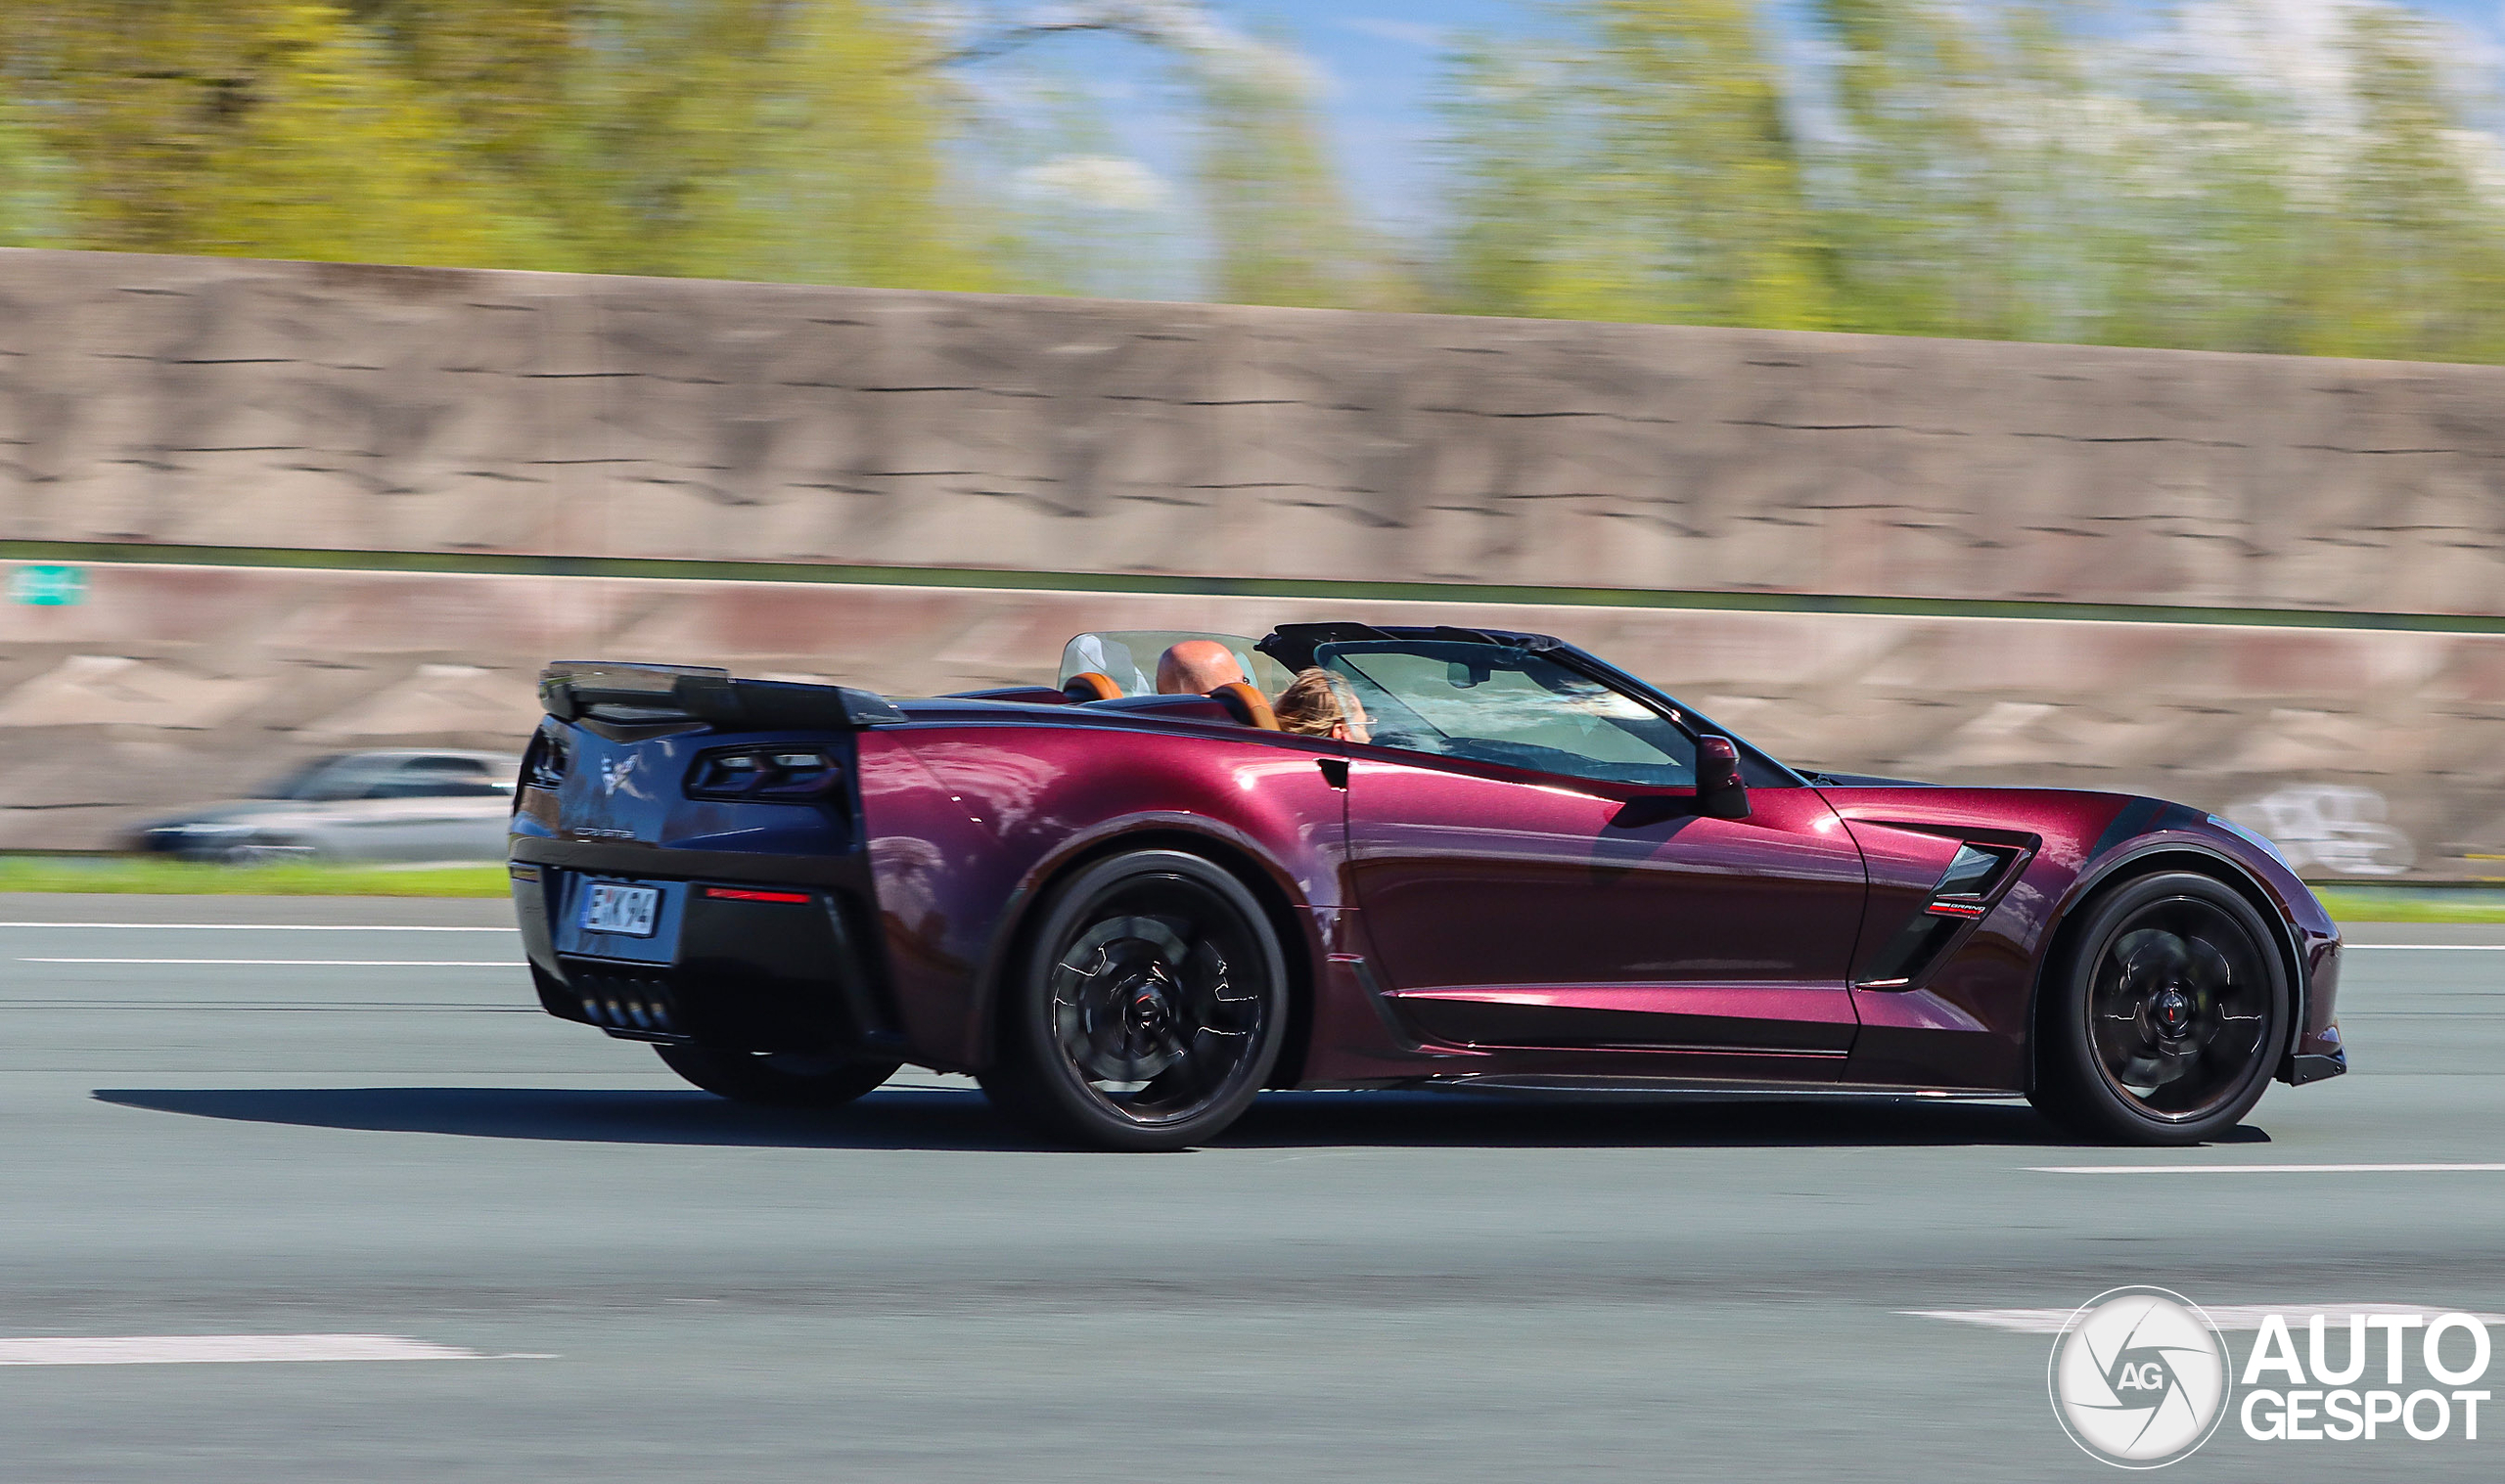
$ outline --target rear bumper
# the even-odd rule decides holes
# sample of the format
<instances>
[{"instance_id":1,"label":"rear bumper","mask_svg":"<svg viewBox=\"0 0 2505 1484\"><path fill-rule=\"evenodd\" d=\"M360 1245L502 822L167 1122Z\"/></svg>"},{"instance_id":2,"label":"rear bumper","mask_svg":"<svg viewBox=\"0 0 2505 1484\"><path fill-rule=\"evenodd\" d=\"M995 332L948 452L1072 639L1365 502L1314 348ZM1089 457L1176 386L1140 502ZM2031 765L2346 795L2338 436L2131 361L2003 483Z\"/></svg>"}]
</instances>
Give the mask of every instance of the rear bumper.
<instances>
[{"instance_id":1,"label":"rear bumper","mask_svg":"<svg viewBox=\"0 0 2505 1484\"><path fill-rule=\"evenodd\" d=\"M771 882L685 871L694 862L648 850L622 852L624 860L557 864L524 856L560 853L544 844L526 851L518 840L510 882L538 998L547 1013L634 1041L698 1044L724 1050L903 1057L905 1043L895 1028L866 927L874 920L852 890L823 879ZM680 903L669 932L631 958L571 951L564 915L575 911L581 883L593 878L669 885ZM772 897L797 900L755 900L757 887L770 887ZM744 895L707 895L706 887Z\"/></svg>"}]
</instances>

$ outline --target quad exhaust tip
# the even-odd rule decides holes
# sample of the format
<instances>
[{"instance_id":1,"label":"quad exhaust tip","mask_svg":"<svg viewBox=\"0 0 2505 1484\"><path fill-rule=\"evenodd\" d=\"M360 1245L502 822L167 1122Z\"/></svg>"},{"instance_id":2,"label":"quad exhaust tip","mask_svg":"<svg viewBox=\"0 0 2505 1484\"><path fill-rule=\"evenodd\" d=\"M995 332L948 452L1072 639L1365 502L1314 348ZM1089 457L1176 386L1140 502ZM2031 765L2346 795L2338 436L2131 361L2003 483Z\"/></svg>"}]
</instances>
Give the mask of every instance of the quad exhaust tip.
<instances>
[{"instance_id":1,"label":"quad exhaust tip","mask_svg":"<svg viewBox=\"0 0 2505 1484\"><path fill-rule=\"evenodd\" d=\"M676 1029L669 1007L660 993L657 992L650 999L631 991L605 999L587 995L579 1000L585 1018L592 1023L606 1028L642 1030L674 1033Z\"/></svg>"}]
</instances>

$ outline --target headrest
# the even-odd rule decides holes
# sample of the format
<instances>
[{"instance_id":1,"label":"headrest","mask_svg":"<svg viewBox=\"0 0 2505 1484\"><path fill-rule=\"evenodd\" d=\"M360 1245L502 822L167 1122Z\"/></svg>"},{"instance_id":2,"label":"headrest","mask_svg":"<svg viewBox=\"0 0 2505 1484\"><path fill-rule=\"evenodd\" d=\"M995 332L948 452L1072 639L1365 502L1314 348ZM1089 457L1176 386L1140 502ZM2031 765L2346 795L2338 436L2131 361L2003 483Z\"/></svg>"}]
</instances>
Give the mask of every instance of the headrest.
<instances>
[{"instance_id":1,"label":"headrest","mask_svg":"<svg viewBox=\"0 0 2505 1484\"><path fill-rule=\"evenodd\" d=\"M1276 731L1282 730L1270 701L1262 692L1247 683L1236 682L1220 686L1207 693L1210 697L1223 703L1241 724L1265 730Z\"/></svg>"}]
</instances>

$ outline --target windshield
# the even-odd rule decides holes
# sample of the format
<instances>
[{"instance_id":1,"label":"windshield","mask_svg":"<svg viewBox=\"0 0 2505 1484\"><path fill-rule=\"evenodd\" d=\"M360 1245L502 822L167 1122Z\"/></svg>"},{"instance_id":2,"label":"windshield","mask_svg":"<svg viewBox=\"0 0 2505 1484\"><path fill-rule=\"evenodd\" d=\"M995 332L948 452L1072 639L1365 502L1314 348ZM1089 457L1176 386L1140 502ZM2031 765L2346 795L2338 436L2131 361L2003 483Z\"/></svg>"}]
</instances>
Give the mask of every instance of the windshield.
<instances>
[{"instance_id":1,"label":"windshield","mask_svg":"<svg viewBox=\"0 0 2505 1484\"><path fill-rule=\"evenodd\" d=\"M1320 645L1315 662L1348 677L1371 714L1376 743L1598 780L1666 787L1694 786L1694 742L1672 722L1639 701L1542 655L1519 648L1468 642L1392 640Z\"/></svg>"}]
</instances>

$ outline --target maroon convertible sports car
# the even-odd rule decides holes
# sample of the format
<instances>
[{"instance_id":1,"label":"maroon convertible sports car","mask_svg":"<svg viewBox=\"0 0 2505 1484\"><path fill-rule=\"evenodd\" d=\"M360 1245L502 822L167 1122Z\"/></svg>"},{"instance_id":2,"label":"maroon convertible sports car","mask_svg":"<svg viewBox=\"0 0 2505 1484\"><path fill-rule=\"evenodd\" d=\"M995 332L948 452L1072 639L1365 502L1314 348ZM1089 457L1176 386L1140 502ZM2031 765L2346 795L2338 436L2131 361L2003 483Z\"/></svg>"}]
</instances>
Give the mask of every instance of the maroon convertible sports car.
<instances>
[{"instance_id":1,"label":"maroon convertible sports car","mask_svg":"<svg viewBox=\"0 0 2505 1484\"><path fill-rule=\"evenodd\" d=\"M1647 684L1555 638L1492 630L1330 623L1285 625L1263 639L1111 632L1072 641L1061 684L895 702L852 689L738 679L720 669L588 662L551 666L511 829L511 877L539 997L549 1013L643 1042L699 1087L752 1102L824 1106L861 1097L906 1063L972 1074L1004 1110L1064 1137L1114 1148L1171 1148L1216 1136L1264 1089L1418 1085L2017 1096L2095 1138L2188 1144L2233 1126L2274 1078L2298 1085L2346 1069L2333 1007L2341 943L2321 906L2266 842L2213 816L2152 798L2049 789L1954 787L1794 771ZM1264 694L1315 666L1340 675L1373 726L1366 742L1283 733ZM1216 638L1255 681L1202 695L1150 695L1157 653L1181 638Z\"/></svg>"}]
</instances>

